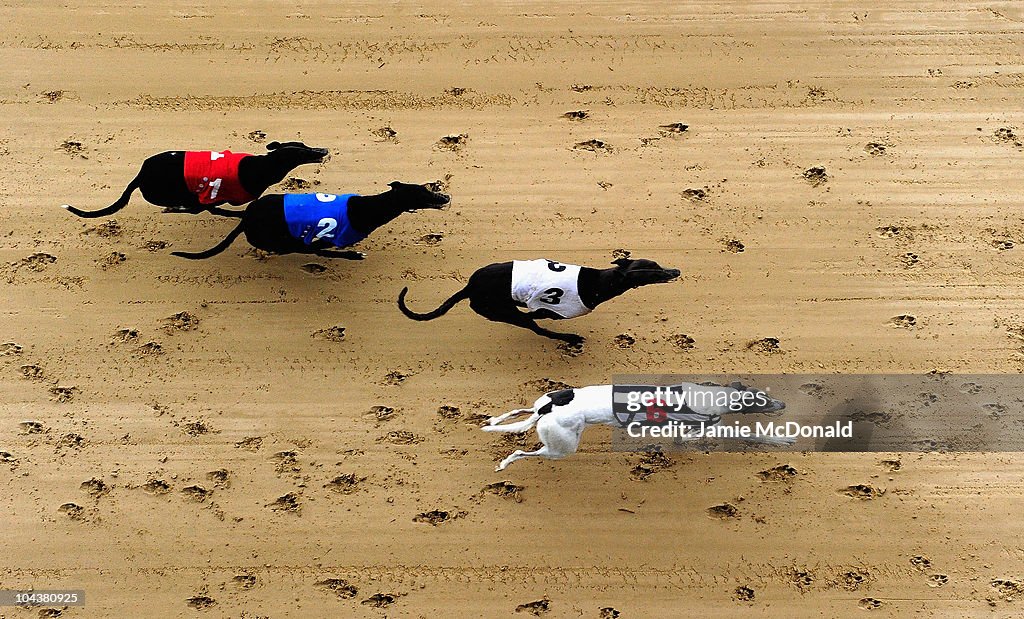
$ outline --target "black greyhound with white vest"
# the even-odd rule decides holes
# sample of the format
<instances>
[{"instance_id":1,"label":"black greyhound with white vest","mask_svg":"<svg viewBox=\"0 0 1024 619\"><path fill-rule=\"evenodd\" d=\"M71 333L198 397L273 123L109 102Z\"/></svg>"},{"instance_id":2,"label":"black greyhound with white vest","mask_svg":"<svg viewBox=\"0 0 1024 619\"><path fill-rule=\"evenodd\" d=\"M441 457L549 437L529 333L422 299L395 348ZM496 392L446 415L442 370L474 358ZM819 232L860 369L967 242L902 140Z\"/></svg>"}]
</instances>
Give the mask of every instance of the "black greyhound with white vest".
<instances>
[{"instance_id":1,"label":"black greyhound with white vest","mask_svg":"<svg viewBox=\"0 0 1024 619\"><path fill-rule=\"evenodd\" d=\"M419 209L440 209L450 202L450 197L425 186L394 181L389 183L390 189L383 193L369 196L324 194L271 194L254 201L240 214L242 221L220 243L208 250L194 253L175 251L173 255L190 259L203 259L219 254L229 247L238 236L244 233L248 242L259 249L279 254L297 253L312 254L327 258L361 259L366 256L361 252L336 250L358 243L378 228L406 212L414 212Z\"/></svg>"},{"instance_id":2,"label":"black greyhound with white vest","mask_svg":"<svg viewBox=\"0 0 1024 619\"><path fill-rule=\"evenodd\" d=\"M576 453L584 429L589 425L624 426L613 410L614 389L612 385L599 385L550 392L538 398L532 408L514 410L499 416L491 417L482 430L492 432L524 432L535 426L543 447L530 453L518 449L500 462L495 471L500 471L516 460L532 457L540 457L557 460ZM692 393L700 392L703 396L686 400L686 411L681 413L667 412L667 418L682 423L716 425L724 414L772 413L785 409L785 403L768 397L765 392L736 383L725 386L709 384L683 383L672 388ZM736 439L773 445L792 445L795 439L769 436L752 436ZM529 419L515 423L501 424L507 418L531 412ZM731 408L729 402L739 404Z\"/></svg>"},{"instance_id":3,"label":"black greyhound with white vest","mask_svg":"<svg viewBox=\"0 0 1024 619\"><path fill-rule=\"evenodd\" d=\"M640 286L672 281L680 275L679 269L667 269L650 260L621 258L614 261L612 269L598 269L575 266L544 259L496 263L481 268L471 275L466 286L433 311L422 314L411 311L404 302L409 288L403 288L398 298L399 309L409 318L420 321L431 320L442 316L462 300L469 299L471 309L491 321L502 322L529 329L537 334L578 346L584 342L583 336L552 332L536 324L536 319L569 319L588 313L602 303ZM531 310L525 313L518 308Z\"/></svg>"},{"instance_id":4,"label":"black greyhound with white vest","mask_svg":"<svg viewBox=\"0 0 1024 619\"><path fill-rule=\"evenodd\" d=\"M283 180L289 172L300 165L321 162L329 155L328 149L310 147L300 142L273 142L266 144L268 154L256 155L226 151L168 151L151 156L144 161L138 174L129 184L119 199L108 207L94 211L84 211L69 205L62 206L79 217L93 218L110 215L125 207L135 189L139 189L146 200L152 204L187 213L198 213L206 210L219 214L232 213L215 207L228 203L238 206L258 198L269 187Z\"/></svg>"}]
</instances>

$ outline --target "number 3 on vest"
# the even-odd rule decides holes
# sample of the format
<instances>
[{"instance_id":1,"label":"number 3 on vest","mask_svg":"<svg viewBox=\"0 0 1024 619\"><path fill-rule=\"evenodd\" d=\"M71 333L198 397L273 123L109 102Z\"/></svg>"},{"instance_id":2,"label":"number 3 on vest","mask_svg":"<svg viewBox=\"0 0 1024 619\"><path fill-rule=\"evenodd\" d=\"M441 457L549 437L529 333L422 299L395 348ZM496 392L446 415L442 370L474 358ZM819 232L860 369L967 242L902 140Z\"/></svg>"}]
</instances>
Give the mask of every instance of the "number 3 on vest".
<instances>
[{"instance_id":1,"label":"number 3 on vest","mask_svg":"<svg viewBox=\"0 0 1024 619\"><path fill-rule=\"evenodd\" d=\"M544 291L544 296L540 296L539 300L544 303L554 305L559 304L564 293L564 290L557 288L550 288Z\"/></svg>"},{"instance_id":2,"label":"number 3 on vest","mask_svg":"<svg viewBox=\"0 0 1024 619\"><path fill-rule=\"evenodd\" d=\"M333 230L337 227L338 223L336 219L332 218L321 218L316 227L323 227L314 238L313 240L324 238L332 238L334 235Z\"/></svg>"}]
</instances>

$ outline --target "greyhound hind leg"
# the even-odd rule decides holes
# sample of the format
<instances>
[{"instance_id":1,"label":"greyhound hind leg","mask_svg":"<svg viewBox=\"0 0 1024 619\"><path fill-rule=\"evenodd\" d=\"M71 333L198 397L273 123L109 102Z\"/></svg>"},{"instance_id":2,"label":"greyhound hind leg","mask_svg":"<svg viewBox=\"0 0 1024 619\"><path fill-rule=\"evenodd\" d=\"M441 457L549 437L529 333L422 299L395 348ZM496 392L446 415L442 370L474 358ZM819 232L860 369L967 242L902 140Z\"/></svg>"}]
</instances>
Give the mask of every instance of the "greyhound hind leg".
<instances>
[{"instance_id":1,"label":"greyhound hind leg","mask_svg":"<svg viewBox=\"0 0 1024 619\"><path fill-rule=\"evenodd\" d=\"M582 418L568 419L558 419L544 416L537 423L537 433L544 445L536 451L528 452L518 450L503 460L495 470L500 471L516 460L531 457L541 457L554 460L558 460L576 453L584 429L586 425Z\"/></svg>"},{"instance_id":2,"label":"greyhound hind leg","mask_svg":"<svg viewBox=\"0 0 1024 619\"><path fill-rule=\"evenodd\" d=\"M537 422L537 433L547 452L546 458L554 459L561 459L572 455L577 452L586 424L580 413L575 413L570 416L544 416Z\"/></svg>"},{"instance_id":3,"label":"greyhound hind leg","mask_svg":"<svg viewBox=\"0 0 1024 619\"><path fill-rule=\"evenodd\" d=\"M532 457L542 457L552 459L558 459L562 456L552 454L547 446L544 446L536 451L528 452L517 450L507 457L496 467L495 471L498 472L503 470L511 463L521 459Z\"/></svg>"}]
</instances>

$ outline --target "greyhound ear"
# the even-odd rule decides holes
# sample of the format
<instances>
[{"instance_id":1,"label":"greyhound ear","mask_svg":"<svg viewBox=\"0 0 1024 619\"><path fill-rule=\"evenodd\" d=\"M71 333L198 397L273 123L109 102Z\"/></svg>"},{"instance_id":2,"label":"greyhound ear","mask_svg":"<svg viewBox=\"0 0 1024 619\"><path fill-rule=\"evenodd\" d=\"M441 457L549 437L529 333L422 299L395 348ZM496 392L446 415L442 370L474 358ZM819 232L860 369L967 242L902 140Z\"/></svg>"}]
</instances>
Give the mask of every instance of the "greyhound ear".
<instances>
[{"instance_id":1,"label":"greyhound ear","mask_svg":"<svg viewBox=\"0 0 1024 619\"><path fill-rule=\"evenodd\" d=\"M611 264L623 267L631 263L633 260L626 258L620 258L611 262Z\"/></svg>"},{"instance_id":2,"label":"greyhound ear","mask_svg":"<svg viewBox=\"0 0 1024 619\"><path fill-rule=\"evenodd\" d=\"M393 181L387 184L392 188L396 188L403 183L399 182L401 181Z\"/></svg>"},{"instance_id":3,"label":"greyhound ear","mask_svg":"<svg viewBox=\"0 0 1024 619\"><path fill-rule=\"evenodd\" d=\"M272 141L266 145L266 150L270 151L278 149L281 145L278 141Z\"/></svg>"}]
</instances>

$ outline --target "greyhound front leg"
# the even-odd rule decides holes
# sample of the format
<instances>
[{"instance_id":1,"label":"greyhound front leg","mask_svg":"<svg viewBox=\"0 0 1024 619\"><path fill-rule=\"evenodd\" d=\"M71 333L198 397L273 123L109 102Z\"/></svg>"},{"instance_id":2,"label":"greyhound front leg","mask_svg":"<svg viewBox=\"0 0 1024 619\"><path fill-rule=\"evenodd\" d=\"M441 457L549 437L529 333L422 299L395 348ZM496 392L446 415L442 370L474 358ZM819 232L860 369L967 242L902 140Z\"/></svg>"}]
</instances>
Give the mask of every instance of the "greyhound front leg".
<instances>
[{"instance_id":1,"label":"greyhound front leg","mask_svg":"<svg viewBox=\"0 0 1024 619\"><path fill-rule=\"evenodd\" d=\"M244 210L240 210L236 211L235 210L225 209L218 207L210 207L206 210L212 214L220 216L229 217L240 218L244 216Z\"/></svg>"},{"instance_id":2,"label":"greyhound front leg","mask_svg":"<svg viewBox=\"0 0 1024 619\"><path fill-rule=\"evenodd\" d=\"M776 446L789 446L795 444L795 439L788 437L760 436L743 437L722 437L728 440L737 440L746 442Z\"/></svg>"},{"instance_id":3,"label":"greyhound front leg","mask_svg":"<svg viewBox=\"0 0 1024 619\"><path fill-rule=\"evenodd\" d=\"M752 437L752 442L777 446L789 446L795 444L795 439L788 437L759 436L755 437Z\"/></svg>"},{"instance_id":4,"label":"greyhound front leg","mask_svg":"<svg viewBox=\"0 0 1024 619\"><path fill-rule=\"evenodd\" d=\"M494 321L503 322L528 329L539 335L552 339L562 341L574 346L582 345L585 340L583 337L575 334L565 334L550 331L540 326L536 322L531 316L514 308L510 311L506 312L495 312L490 315L485 315L486 318Z\"/></svg>"},{"instance_id":5,"label":"greyhound front leg","mask_svg":"<svg viewBox=\"0 0 1024 619\"><path fill-rule=\"evenodd\" d=\"M366 255L365 253L356 251L337 251L322 249L316 249L313 253L318 256L328 258L339 258L351 260L363 260Z\"/></svg>"}]
</instances>

